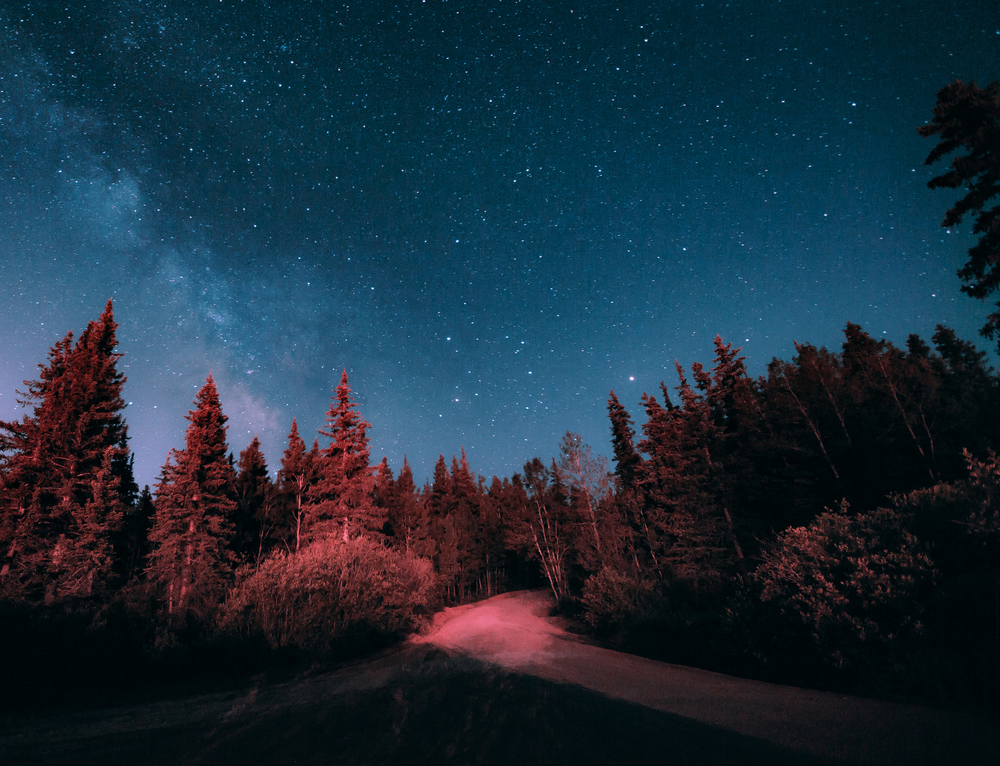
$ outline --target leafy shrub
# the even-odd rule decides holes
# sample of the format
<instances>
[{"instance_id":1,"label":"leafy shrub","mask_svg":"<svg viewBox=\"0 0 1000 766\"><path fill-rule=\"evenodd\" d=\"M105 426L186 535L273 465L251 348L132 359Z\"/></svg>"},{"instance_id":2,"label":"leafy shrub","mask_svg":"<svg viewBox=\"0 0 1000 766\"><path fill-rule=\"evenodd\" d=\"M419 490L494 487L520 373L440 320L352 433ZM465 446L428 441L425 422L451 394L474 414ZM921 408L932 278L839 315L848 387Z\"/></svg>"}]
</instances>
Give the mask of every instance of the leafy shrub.
<instances>
[{"instance_id":1,"label":"leafy shrub","mask_svg":"<svg viewBox=\"0 0 1000 766\"><path fill-rule=\"evenodd\" d=\"M984 543L994 541L1000 532L1000 462L996 453L990 450L986 460L977 460L967 451L963 452L969 471L969 478L966 483L970 509L968 521L969 532Z\"/></svg>"},{"instance_id":2,"label":"leafy shrub","mask_svg":"<svg viewBox=\"0 0 1000 766\"><path fill-rule=\"evenodd\" d=\"M606 566L587 579L580 600L584 621L599 634L609 635L638 620L642 619L648 612L654 589L651 583L623 573L613 568Z\"/></svg>"},{"instance_id":3,"label":"leafy shrub","mask_svg":"<svg viewBox=\"0 0 1000 766\"><path fill-rule=\"evenodd\" d=\"M850 516L845 502L839 512L827 511L807 527L788 529L765 557L755 576L773 645L785 641L791 652L790 661L811 660L837 673L883 668L903 653L909 640L921 632L923 605L936 577L935 569L916 537L907 528L908 517L896 509L881 509L865 514ZM776 656L774 645L766 653Z\"/></svg>"},{"instance_id":4,"label":"leafy shrub","mask_svg":"<svg viewBox=\"0 0 1000 766\"><path fill-rule=\"evenodd\" d=\"M336 651L356 649L358 644L394 637L414 629L434 596L435 582L431 564L425 560L392 551L364 538L346 541L331 539L318 541L296 554L279 553L264 561L257 570L247 574L237 583L220 612L219 627L222 633L234 637L265 641L271 649L298 649L315 656L325 657Z\"/></svg>"}]
</instances>

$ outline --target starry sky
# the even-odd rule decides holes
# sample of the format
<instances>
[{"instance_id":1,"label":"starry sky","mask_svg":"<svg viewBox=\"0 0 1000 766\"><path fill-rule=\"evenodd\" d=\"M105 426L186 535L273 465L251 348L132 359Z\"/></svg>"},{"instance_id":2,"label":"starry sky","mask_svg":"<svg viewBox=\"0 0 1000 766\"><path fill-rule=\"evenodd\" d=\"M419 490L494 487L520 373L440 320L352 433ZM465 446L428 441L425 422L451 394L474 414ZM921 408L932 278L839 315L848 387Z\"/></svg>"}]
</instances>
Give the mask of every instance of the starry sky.
<instances>
[{"instance_id":1,"label":"starry sky","mask_svg":"<svg viewBox=\"0 0 1000 766\"><path fill-rule=\"evenodd\" d=\"M548 459L567 430L609 454L606 400L611 388L638 421L641 392L675 384L674 360L710 362L714 334L743 348L751 374L762 375L769 360L794 356L793 340L839 348L847 320L900 345L912 331L928 340L938 322L975 341L987 308L960 293L956 274L974 240L967 226L949 233L938 224L958 194L925 187L942 168L922 165L934 142L915 133L930 117L938 89L958 78L985 84L1000 77L1000 18L994 0L922 2L554 2L255 0L1 1L0 10L0 419L19 417L14 393L68 329L78 333L114 298L136 479L152 485L171 447L182 447L186 412L210 371L218 384L234 453L259 435L271 469L277 469L293 416L307 440L321 425L343 368L370 428L373 463L385 455L397 473L405 453L421 483L438 457L466 450L474 472L509 476L535 455Z\"/></svg>"}]
</instances>

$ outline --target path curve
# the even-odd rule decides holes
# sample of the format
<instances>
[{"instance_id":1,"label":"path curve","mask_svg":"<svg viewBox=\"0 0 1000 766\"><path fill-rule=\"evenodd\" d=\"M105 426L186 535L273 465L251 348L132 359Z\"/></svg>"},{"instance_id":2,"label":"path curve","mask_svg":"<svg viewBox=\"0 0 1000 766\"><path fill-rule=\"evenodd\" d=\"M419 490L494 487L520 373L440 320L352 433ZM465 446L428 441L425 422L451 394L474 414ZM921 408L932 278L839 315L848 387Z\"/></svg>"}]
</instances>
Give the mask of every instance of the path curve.
<instances>
[{"instance_id":1,"label":"path curve","mask_svg":"<svg viewBox=\"0 0 1000 766\"><path fill-rule=\"evenodd\" d=\"M1000 727L996 721L978 716L749 680L629 655L592 644L569 632L565 621L550 616L555 602L546 590L507 593L484 601L443 610L424 634L410 640L417 644L432 644L445 650L553 681L578 685L605 695L764 740L796 752L853 763L886 764L994 763L1000 748Z\"/></svg>"},{"instance_id":2,"label":"path curve","mask_svg":"<svg viewBox=\"0 0 1000 766\"><path fill-rule=\"evenodd\" d=\"M443 610L423 634L376 657L308 677L186 698L36 717L29 714L0 717L0 764L21 764L127 764L209 766L234 763L459 764L546 766L597 766L617 762L660 762L729 764L995 764L1000 741L997 722L966 715L756 682L645 659L599 647L568 631L566 621L549 616L554 603L544 590L506 594L475 604Z\"/></svg>"}]
</instances>

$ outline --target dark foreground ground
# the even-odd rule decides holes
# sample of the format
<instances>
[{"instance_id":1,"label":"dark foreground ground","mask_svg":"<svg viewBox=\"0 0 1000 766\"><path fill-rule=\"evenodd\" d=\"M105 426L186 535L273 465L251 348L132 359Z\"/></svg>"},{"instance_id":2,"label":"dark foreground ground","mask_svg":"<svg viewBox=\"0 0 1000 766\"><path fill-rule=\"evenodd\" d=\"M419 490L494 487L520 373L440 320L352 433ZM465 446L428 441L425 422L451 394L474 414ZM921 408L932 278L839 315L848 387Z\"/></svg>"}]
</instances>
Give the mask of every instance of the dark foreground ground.
<instances>
[{"instance_id":1,"label":"dark foreground ground","mask_svg":"<svg viewBox=\"0 0 1000 766\"><path fill-rule=\"evenodd\" d=\"M538 591L504 595L476 604L445 610L424 635L377 657L341 669L280 682L262 682L240 690L92 711L32 716L13 714L0 719L0 764L504 764L583 766L587 764L907 764L998 764L1000 724L989 718L749 681L626 655L599 647L567 633L560 620L549 617L549 596Z\"/></svg>"},{"instance_id":2,"label":"dark foreground ground","mask_svg":"<svg viewBox=\"0 0 1000 766\"><path fill-rule=\"evenodd\" d=\"M467 657L453 657L431 646L411 647L375 661L311 679L265 688L111 711L69 715L34 721L10 721L0 731L0 762L10 764L536 764L540 766L633 763L708 764L796 764L833 763L790 753L762 741L637 705L611 699L585 689L508 671Z\"/></svg>"}]
</instances>

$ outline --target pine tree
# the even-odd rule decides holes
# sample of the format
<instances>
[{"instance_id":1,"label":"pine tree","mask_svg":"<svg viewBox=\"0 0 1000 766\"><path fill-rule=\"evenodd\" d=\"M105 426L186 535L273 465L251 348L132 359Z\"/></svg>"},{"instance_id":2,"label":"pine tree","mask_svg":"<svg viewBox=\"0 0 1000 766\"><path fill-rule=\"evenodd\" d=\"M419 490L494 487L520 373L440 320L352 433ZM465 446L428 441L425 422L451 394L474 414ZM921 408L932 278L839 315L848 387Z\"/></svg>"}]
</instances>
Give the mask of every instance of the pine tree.
<instances>
[{"instance_id":1,"label":"pine tree","mask_svg":"<svg viewBox=\"0 0 1000 766\"><path fill-rule=\"evenodd\" d=\"M140 493L134 507L126 510L123 520L121 533L118 539L119 552L116 557L121 578L127 582L145 570L149 549L149 534L155 512L155 506L152 494L147 484Z\"/></svg>"},{"instance_id":2,"label":"pine tree","mask_svg":"<svg viewBox=\"0 0 1000 766\"><path fill-rule=\"evenodd\" d=\"M484 501L484 507L487 518L489 566L488 570L496 591L511 581L520 582L517 563L526 563L522 548L511 531L516 519L523 517L522 509L527 503L527 498L520 484L515 486L512 478L494 476Z\"/></svg>"},{"instance_id":3,"label":"pine tree","mask_svg":"<svg viewBox=\"0 0 1000 766\"><path fill-rule=\"evenodd\" d=\"M294 418L288 438L288 444L281 461L281 468L278 473L278 483L282 520L276 533L277 539L284 539L291 550L298 551L304 542L304 532L305 509L308 494L318 479L319 446L315 439L310 451L306 452L304 442L299 435L296 421Z\"/></svg>"},{"instance_id":4,"label":"pine tree","mask_svg":"<svg viewBox=\"0 0 1000 766\"><path fill-rule=\"evenodd\" d=\"M272 532L276 525L276 493L270 478L265 458L261 450L259 439L255 436L249 445L240 453L235 484L235 491L237 504L234 519L234 551L240 561L259 561L270 546Z\"/></svg>"},{"instance_id":5,"label":"pine tree","mask_svg":"<svg viewBox=\"0 0 1000 766\"><path fill-rule=\"evenodd\" d=\"M608 404L608 410L611 423L613 452L616 466L615 473L620 483L619 490L629 490L634 487L637 469L642 459L636 451L633 441L635 434L629 414L621 404L612 389L609 395Z\"/></svg>"},{"instance_id":6,"label":"pine tree","mask_svg":"<svg viewBox=\"0 0 1000 766\"><path fill-rule=\"evenodd\" d=\"M389 529L396 546L408 553L413 547L419 531L421 516L420 502L416 489L411 468L404 454L404 462L399 475L393 485L391 499L386 510Z\"/></svg>"},{"instance_id":7,"label":"pine tree","mask_svg":"<svg viewBox=\"0 0 1000 766\"><path fill-rule=\"evenodd\" d=\"M101 468L93 479L91 495L81 513L77 514L72 535L60 537L57 546L60 550L59 563L60 569L56 595L60 598L72 597L85 598L102 595L108 590L113 577L112 565L113 561L112 535L120 529L124 510L119 487L120 479L114 472L115 447L107 447Z\"/></svg>"},{"instance_id":8,"label":"pine tree","mask_svg":"<svg viewBox=\"0 0 1000 766\"><path fill-rule=\"evenodd\" d=\"M509 490L509 480L506 488L501 480L494 475L489 491L481 487L482 498L480 506L480 526L482 530L484 563L482 589L487 597L503 591L507 583L507 561L504 518L504 503L502 499Z\"/></svg>"},{"instance_id":9,"label":"pine tree","mask_svg":"<svg viewBox=\"0 0 1000 766\"><path fill-rule=\"evenodd\" d=\"M78 538L88 516L87 506L94 498L95 482L100 474L104 486L114 477L121 507L131 506L137 493L127 446L127 428L122 414L125 404L121 396L125 378L117 371L116 330L111 300L98 320L90 322L75 345L71 331L50 350L48 365L40 365L39 381L26 381L27 391L20 394L19 405L32 410L19 421L0 422L0 557L0 590L30 598L50 600L66 589L59 583L67 542ZM109 525L119 518L113 512L105 518ZM110 475L104 475L106 461L110 460Z\"/></svg>"},{"instance_id":10,"label":"pine tree","mask_svg":"<svg viewBox=\"0 0 1000 766\"><path fill-rule=\"evenodd\" d=\"M236 505L233 493L235 479L225 434L226 418L222 411L214 381L211 374L195 398L195 409L188 414L189 425L183 450L173 450L164 467L156 491L156 511L150 537L151 547L146 572L148 580L156 586L164 603L169 621L175 625L183 624L190 617L205 619L220 601L230 580L234 559L230 546L233 532L232 518Z\"/></svg>"},{"instance_id":11,"label":"pine tree","mask_svg":"<svg viewBox=\"0 0 1000 766\"><path fill-rule=\"evenodd\" d=\"M715 580L720 576L725 557L724 548L725 525L723 509L719 504L710 447L719 439L719 429L714 420L709 402L692 388L678 363L680 407L668 409L660 406L653 397L644 397L648 416L643 439L637 447L650 457L640 466L639 483L642 493L645 530L651 557L660 574L695 583ZM700 389L709 390L711 377L696 362L692 375ZM665 400L669 403L667 388L660 384Z\"/></svg>"},{"instance_id":12,"label":"pine tree","mask_svg":"<svg viewBox=\"0 0 1000 766\"><path fill-rule=\"evenodd\" d=\"M376 468L373 492L373 502L385 517L388 522L390 508L393 502L395 490L395 482L392 471L388 464L387 457L383 458Z\"/></svg>"},{"instance_id":13,"label":"pine tree","mask_svg":"<svg viewBox=\"0 0 1000 766\"><path fill-rule=\"evenodd\" d=\"M477 590L486 561L486 543L481 522L483 491L469 467L466 454L463 447L460 460L453 456L451 471L451 499L446 518L451 535L445 534L442 546L453 557L454 571L450 580L456 600L461 601Z\"/></svg>"},{"instance_id":14,"label":"pine tree","mask_svg":"<svg viewBox=\"0 0 1000 766\"><path fill-rule=\"evenodd\" d=\"M453 486L444 457L439 453L431 482L425 486L420 498L420 516L414 543L414 549L419 556L429 559L434 563L436 571L440 571L440 553L445 530L444 521L451 503Z\"/></svg>"},{"instance_id":15,"label":"pine tree","mask_svg":"<svg viewBox=\"0 0 1000 766\"><path fill-rule=\"evenodd\" d=\"M932 122L917 129L923 137L939 136L938 143L924 161L928 166L961 149L969 153L951 159L949 171L932 179L928 184L929 188L966 188L966 194L946 214L941 225L947 227L957 226L968 214L976 215L972 233L979 235L977 244L969 249L969 260L957 274L964 283L961 290L973 298L983 300L1000 290L1000 205L989 205L1000 193L1000 84L994 82L985 88L959 80L948 85L938 93ZM989 315L980 333L991 339L997 337L1000 349L1000 302L997 310Z\"/></svg>"},{"instance_id":16,"label":"pine tree","mask_svg":"<svg viewBox=\"0 0 1000 766\"><path fill-rule=\"evenodd\" d=\"M310 519L310 536L315 539L333 536L339 529L345 541L353 533L374 533L380 531L384 523L384 515L373 503L374 470L371 465L367 434L370 424L362 418L356 410L357 405L352 398L346 370L344 371L327 415L327 429L319 431L321 435L331 439L331 444L320 452L319 471L320 477L313 490L308 512Z\"/></svg>"}]
</instances>

